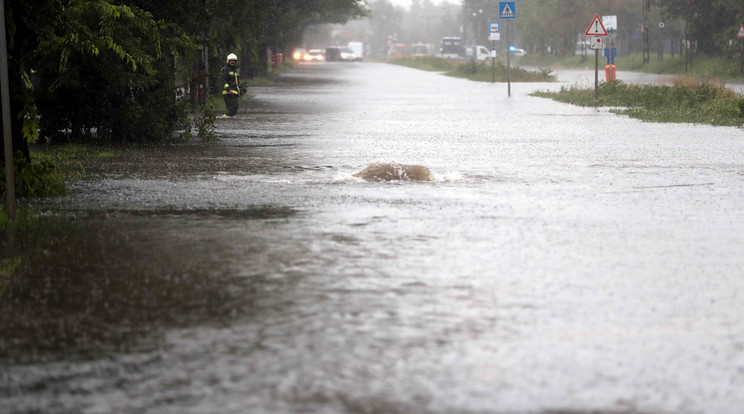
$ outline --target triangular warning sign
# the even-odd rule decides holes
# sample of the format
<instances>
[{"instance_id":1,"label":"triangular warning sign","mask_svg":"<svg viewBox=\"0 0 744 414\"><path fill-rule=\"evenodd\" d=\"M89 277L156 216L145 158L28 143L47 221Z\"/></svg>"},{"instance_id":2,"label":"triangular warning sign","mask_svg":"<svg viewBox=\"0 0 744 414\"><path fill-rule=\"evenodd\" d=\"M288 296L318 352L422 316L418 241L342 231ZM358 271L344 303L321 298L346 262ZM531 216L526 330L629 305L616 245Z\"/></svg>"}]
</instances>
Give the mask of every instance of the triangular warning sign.
<instances>
[{"instance_id":1,"label":"triangular warning sign","mask_svg":"<svg viewBox=\"0 0 744 414\"><path fill-rule=\"evenodd\" d=\"M501 13L501 18L515 17L515 15L511 8L510 7L507 3Z\"/></svg>"},{"instance_id":2,"label":"triangular warning sign","mask_svg":"<svg viewBox=\"0 0 744 414\"><path fill-rule=\"evenodd\" d=\"M744 38L744 25L741 25L737 37L740 38Z\"/></svg>"},{"instance_id":3,"label":"triangular warning sign","mask_svg":"<svg viewBox=\"0 0 744 414\"><path fill-rule=\"evenodd\" d=\"M609 36L598 14L596 14L593 20L588 28L585 33L588 36Z\"/></svg>"}]
</instances>

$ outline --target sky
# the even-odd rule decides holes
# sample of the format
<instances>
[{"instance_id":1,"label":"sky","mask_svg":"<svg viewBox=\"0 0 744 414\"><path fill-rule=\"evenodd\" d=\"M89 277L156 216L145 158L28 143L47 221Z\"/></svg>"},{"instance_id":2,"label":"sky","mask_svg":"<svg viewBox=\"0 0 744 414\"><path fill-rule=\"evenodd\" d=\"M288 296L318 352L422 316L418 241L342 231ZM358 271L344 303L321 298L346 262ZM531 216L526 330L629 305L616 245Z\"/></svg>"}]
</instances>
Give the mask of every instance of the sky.
<instances>
[{"instance_id":1,"label":"sky","mask_svg":"<svg viewBox=\"0 0 744 414\"><path fill-rule=\"evenodd\" d=\"M389 0L390 2L391 3L397 6L401 6L406 8L410 8L411 0ZM450 3L457 4L461 4L461 0L433 0L431 1L435 4L439 4L445 2L445 1Z\"/></svg>"}]
</instances>

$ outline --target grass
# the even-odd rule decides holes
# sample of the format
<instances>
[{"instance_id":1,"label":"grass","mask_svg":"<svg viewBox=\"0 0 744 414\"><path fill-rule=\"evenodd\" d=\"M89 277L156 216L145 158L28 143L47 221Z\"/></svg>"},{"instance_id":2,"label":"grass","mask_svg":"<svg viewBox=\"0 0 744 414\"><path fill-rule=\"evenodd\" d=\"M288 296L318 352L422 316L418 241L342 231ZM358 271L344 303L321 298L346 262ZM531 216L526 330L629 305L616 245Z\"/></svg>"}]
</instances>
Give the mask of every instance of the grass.
<instances>
[{"instance_id":1,"label":"grass","mask_svg":"<svg viewBox=\"0 0 744 414\"><path fill-rule=\"evenodd\" d=\"M692 67L686 66L684 57L677 54L672 58L670 54L666 54L661 61L655 54L651 56L650 62L643 64L643 53L617 56L615 62L618 71L642 72L647 73L691 76L709 79L720 79L744 81L744 74L741 73L740 64L738 60L697 55L693 57ZM562 57L556 55L542 54L538 53L521 57L519 62L526 65L557 67L594 67L594 53L589 53L585 56L577 56L573 55ZM606 59L600 51L599 64L603 68L606 63Z\"/></svg>"},{"instance_id":2,"label":"grass","mask_svg":"<svg viewBox=\"0 0 744 414\"><path fill-rule=\"evenodd\" d=\"M646 121L707 124L711 125L744 127L744 97L716 82L702 81L696 78L679 78L671 85L628 85L621 82L600 83L597 106L620 107L611 111ZM538 91L531 95L583 106L594 106L594 88L584 88L575 86L561 87L559 92Z\"/></svg>"},{"instance_id":3,"label":"grass","mask_svg":"<svg viewBox=\"0 0 744 414\"><path fill-rule=\"evenodd\" d=\"M417 58L403 58L393 59L387 62L398 65L426 71L441 72L447 72L452 70L457 64L451 60L433 57L421 57Z\"/></svg>"},{"instance_id":4,"label":"grass","mask_svg":"<svg viewBox=\"0 0 744 414\"><path fill-rule=\"evenodd\" d=\"M506 82L510 76L512 82L546 82L555 81L555 77L551 74L551 70L546 68L542 68L537 71L528 71L518 67L512 66L509 74L507 72L507 67L501 59L496 59L495 66L495 70L490 60L480 63L472 61L465 62L458 60L453 60L434 57L422 57L418 58L401 58L388 61L388 63L409 67L416 69L428 71L444 72L448 76L468 79L473 81L486 82L496 81L497 82Z\"/></svg>"},{"instance_id":5,"label":"grass","mask_svg":"<svg viewBox=\"0 0 744 414\"><path fill-rule=\"evenodd\" d=\"M31 162L19 157L14 160L15 192L18 197L35 197L65 194L65 181L79 179L85 172L83 162L88 159L95 158L108 158L117 156L117 151L108 146L105 150L99 147L76 144L42 145L36 144L30 146ZM0 171L0 199L5 199L5 168Z\"/></svg>"},{"instance_id":6,"label":"grass","mask_svg":"<svg viewBox=\"0 0 744 414\"><path fill-rule=\"evenodd\" d=\"M103 146L76 144L73 143L69 144L50 145L40 144L35 144L30 146L31 156L32 160L52 162L60 166L65 173L67 179L78 178L84 171L83 164L88 160L113 158L123 154L123 150L114 148L109 145Z\"/></svg>"}]
</instances>

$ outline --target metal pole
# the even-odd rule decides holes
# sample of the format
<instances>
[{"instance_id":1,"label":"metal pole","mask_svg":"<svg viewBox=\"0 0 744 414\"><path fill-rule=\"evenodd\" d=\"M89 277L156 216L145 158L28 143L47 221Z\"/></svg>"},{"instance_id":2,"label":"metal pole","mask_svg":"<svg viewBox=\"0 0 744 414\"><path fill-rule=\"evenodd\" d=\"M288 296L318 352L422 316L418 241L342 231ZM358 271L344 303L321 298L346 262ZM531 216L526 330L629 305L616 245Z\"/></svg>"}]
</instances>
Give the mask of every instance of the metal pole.
<instances>
[{"instance_id":1,"label":"metal pole","mask_svg":"<svg viewBox=\"0 0 744 414\"><path fill-rule=\"evenodd\" d=\"M496 42L494 39L492 42L492 83L496 82L495 81L495 58Z\"/></svg>"},{"instance_id":2,"label":"metal pole","mask_svg":"<svg viewBox=\"0 0 744 414\"><path fill-rule=\"evenodd\" d=\"M6 174L6 194L9 219L13 220L15 216L16 203L15 196L15 186L13 162L12 133L10 107L9 81L8 74L8 58L6 42L5 17L4 0L0 1L0 99L2 106L2 113L4 144L4 154Z\"/></svg>"},{"instance_id":3,"label":"metal pole","mask_svg":"<svg viewBox=\"0 0 744 414\"><path fill-rule=\"evenodd\" d=\"M512 96L511 95L510 73L510 58L511 52L510 48L509 31L509 25L508 21L505 21L506 28L507 50L507 70L508 92L508 97Z\"/></svg>"},{"instance_id":4,"label":"metal pole","mask_svg":"<svg viewBox=\"0 0 744 414\"><path fill-rule=\"evenodd\" d=\"M650 10L650 0L644 0L643 13L643 21L642 25L643 39L643 65L650 63L650 52L649 25L648 25Z\"/></svg>"},{"instance_id":5,"label":"metal pole","mask_svg":"<svg viewBox=\"0 0 744 414\"><path fill-rule=\"evenodd\" d=\"M685 72L693 70L693 52L692 48L693 44L692 37L694 8L693 7L693 2L690 0L686 0L686 13L685 38Z\"/></svg>"},{"instance_id":6,"label":"metal pole","mask_svg":"<svg viewBox=\"0 0 744 414\"><path fill-rule=\"evenodd\" d=\"M595 92L594 99L595 107L598 103L598 84L599 86L598 79L598 64L599 60L598 59L599 53L599 49L595 49Z\"/></svg>"},{"instance_id":7,"label":"metal pole","mask_svg":"<svg viewBox=\"0 0 744 414\"><path fill-rule=\"evenodd\" d=\"M209 71L210 73L209 62L209 45L203 45L203 59L205 66L205 77L204 81L205 85L205 98L208 102L211 93L210 86L210 78Z\"/></svg>"}]
</instances>

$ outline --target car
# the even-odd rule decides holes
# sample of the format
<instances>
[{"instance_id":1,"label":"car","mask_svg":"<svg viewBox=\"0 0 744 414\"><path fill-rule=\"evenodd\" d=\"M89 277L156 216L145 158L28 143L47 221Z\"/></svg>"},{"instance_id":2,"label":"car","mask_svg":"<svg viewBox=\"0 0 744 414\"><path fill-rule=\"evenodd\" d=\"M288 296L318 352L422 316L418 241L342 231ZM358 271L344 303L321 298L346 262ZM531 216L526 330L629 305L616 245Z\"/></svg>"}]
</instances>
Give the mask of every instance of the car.
<instances>
[{"instance_id":1,"label":"car","mask_svg":"<svg viewBox=\"0 0 744 414\"><path fill-rule=\"evenodd\" d=\"M335 46L326 48L326 61L359 61L362 59L357 56L351 48L347 47L340 47Z\"/></svg>"},{"instance_id":2,"label":"car","mask_svg":"<svg viewBox=\"0 0 744 414\"><path fill-rule=\"evenodd\" d=\"M508 48L510 49L510 55L513 56L525 56L528 54L527 53L524 49L518 48L516 48L512 46L512 47Z\"/></svg>"},{"instance_id":3,"label":"car","mask_svg":"<svg viewBox=\"0 0 744 414\"><path fill-rule=\"evenodd\" d=\"M292 58L296 61L302 61L307 53L306 49L302 48L298 48L296 49L295 49L292 55Z\"/></svg>"},{"instance_id":4,"label":"car","mask_svg":"<svg viewBox=\"0 0 744 414\"><path fill-rule=\"evenodd\" d=\"M304 55L303 60L307 62L322 62L325 60L325 56L323 51L319 49L311 49Z\"/></svg>"}]
</instances>

